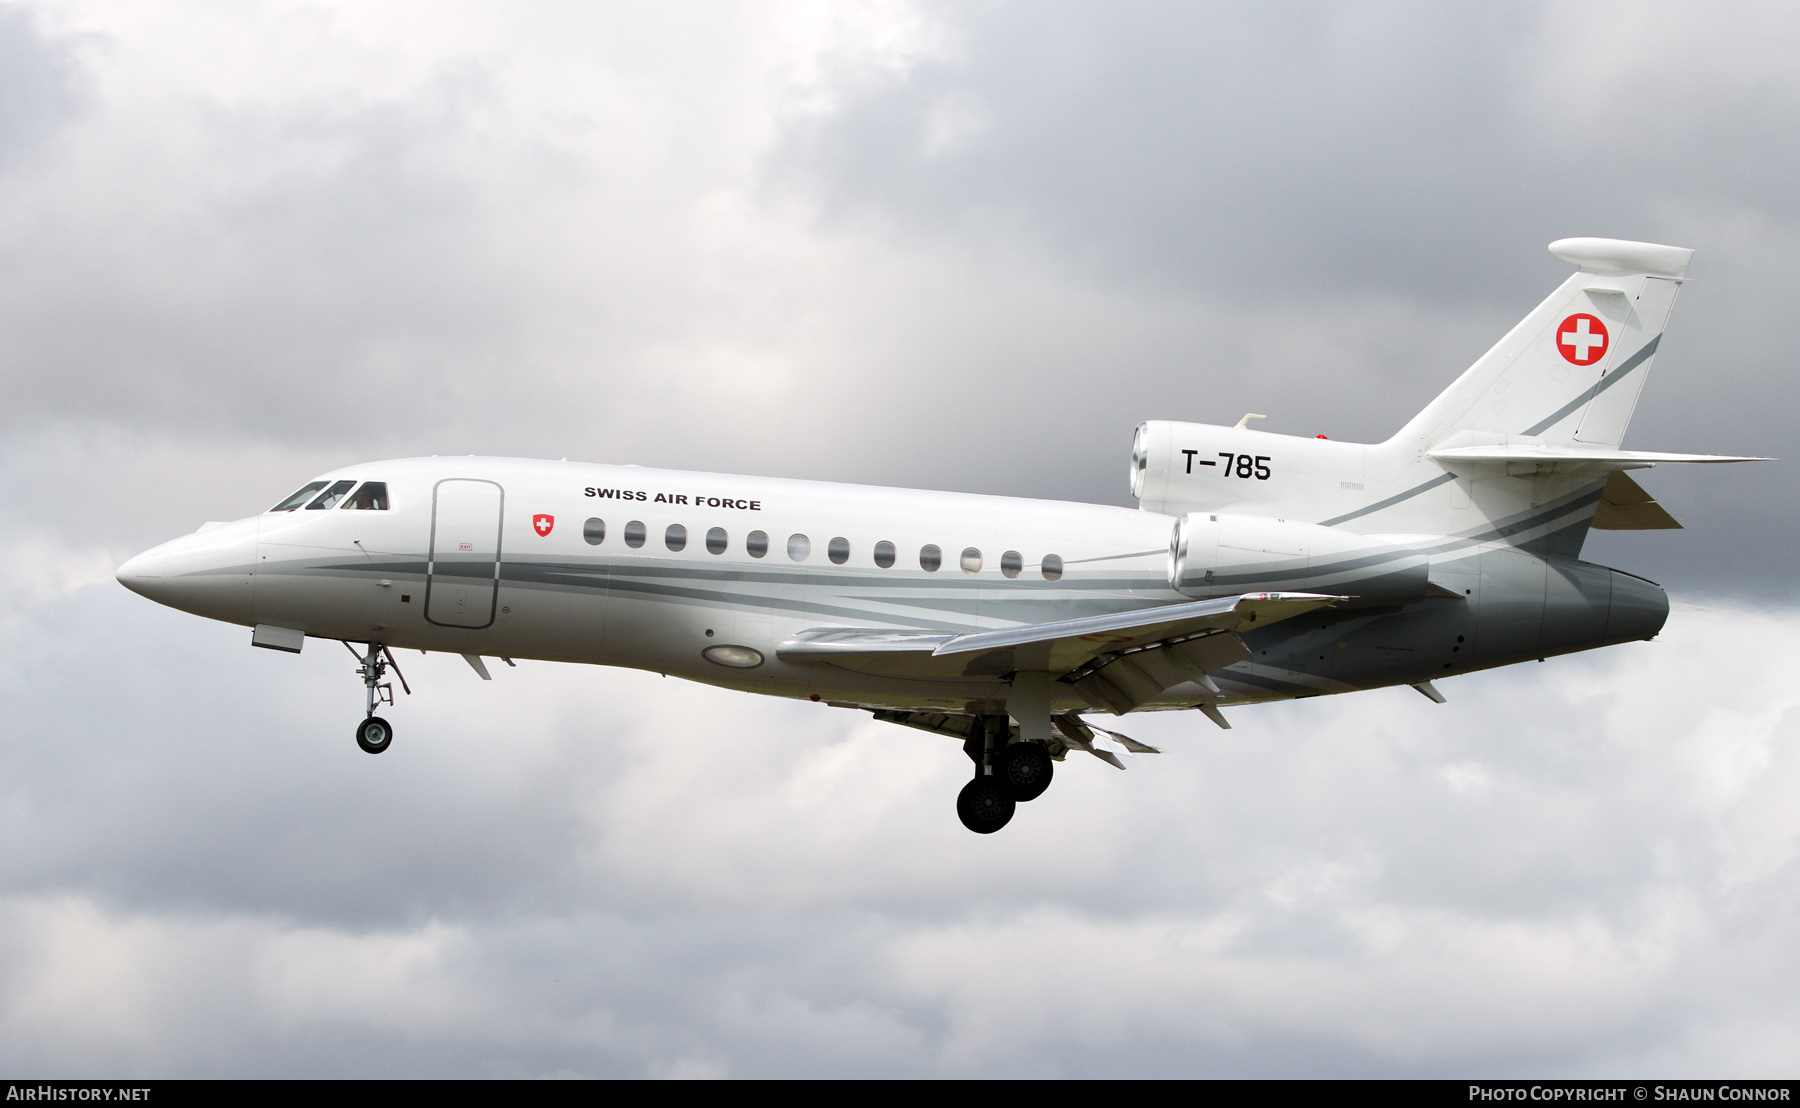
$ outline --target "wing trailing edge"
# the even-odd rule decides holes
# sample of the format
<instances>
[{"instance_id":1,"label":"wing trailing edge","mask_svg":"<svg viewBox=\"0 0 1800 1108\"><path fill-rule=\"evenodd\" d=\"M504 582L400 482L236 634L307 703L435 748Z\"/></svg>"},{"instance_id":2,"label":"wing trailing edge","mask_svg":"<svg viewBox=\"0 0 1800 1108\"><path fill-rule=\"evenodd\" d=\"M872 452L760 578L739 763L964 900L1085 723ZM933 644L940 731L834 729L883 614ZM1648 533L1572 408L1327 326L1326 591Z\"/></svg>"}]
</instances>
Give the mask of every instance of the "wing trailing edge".
<instances>
[{"instance_id":1,"label":"wing trailing edge","mask_svg":"<svg viewBox=\"0 0 1800 1108\"><path fill-rule=\"evenodd\" d=\"M1290 618L1349 599L1338 595L1264 592L998 630L953 634L902 630L825 628L804 631L776 648L783 661L825 663L860 672L898 677L1000 676L1021 671L1049 672L1073 687L1095 707L1123 715L1179 684L1198 685L1200 698L1215 703L1221 694L1207 674L1250 657L1238 633Z\"/></svg>"}]
</instances>

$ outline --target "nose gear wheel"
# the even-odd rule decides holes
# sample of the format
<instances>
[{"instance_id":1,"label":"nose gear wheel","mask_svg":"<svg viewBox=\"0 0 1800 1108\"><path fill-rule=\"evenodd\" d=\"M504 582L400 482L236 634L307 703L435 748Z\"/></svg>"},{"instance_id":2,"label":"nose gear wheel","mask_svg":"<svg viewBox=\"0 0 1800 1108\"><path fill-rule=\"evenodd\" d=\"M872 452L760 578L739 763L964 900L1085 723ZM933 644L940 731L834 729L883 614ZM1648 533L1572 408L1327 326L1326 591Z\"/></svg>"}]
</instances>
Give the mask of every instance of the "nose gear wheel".
<instances>
[{"instance_id":1,"label":"nose gear wheel","mask_svg":"<svg viewBox=\"0 0 1800 1108\"><path fill-rule=\"evenodd\" d=\"M383 752L391 745L392 735L392 728L382 717L370 716L357 727L356 738L358 746L367 753L376 754Z\"/></svg>"}]
</instances>

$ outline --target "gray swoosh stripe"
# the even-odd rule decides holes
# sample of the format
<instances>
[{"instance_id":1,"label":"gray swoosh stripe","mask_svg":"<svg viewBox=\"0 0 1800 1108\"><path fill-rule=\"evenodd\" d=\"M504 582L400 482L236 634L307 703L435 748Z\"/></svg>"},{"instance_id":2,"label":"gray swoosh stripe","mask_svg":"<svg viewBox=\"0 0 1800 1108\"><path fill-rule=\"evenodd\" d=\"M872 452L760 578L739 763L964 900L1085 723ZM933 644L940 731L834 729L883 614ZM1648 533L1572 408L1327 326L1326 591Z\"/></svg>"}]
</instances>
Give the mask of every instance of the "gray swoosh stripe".
<instances>
[{"instance_id":1,"label":"gray swoosh stripe","mask_svg":"<svg viewBox=\"0 0 1800 1108\"><path fill-rule=\"evenodd\" d=\"M1065 565L1088 564L1100 562L1159 555L1166 552L1166 548L1160 548L1151 550L1079 559L1065 559Z\"/></svg>"},{"instance_id":2,"label":"gray swoosh stripe","mask_svg":"<svg viewBox=\"0 0 1800 1108\"><path fill-rule=\"evenodd\" d=\"M1283 563L1265 563L1265 568L1249 571L1232 572L1237 566L1221 566L1215 568L1214 584L1230 584L1265 581L1274 582L1333 575L1363 569L1374 569L1399 561L1410 560L1428 553L1425 547L1402 547L1391 550L1384 550L1315 565L1305 558Z\"/></svg>"},{"instance_id":3,"label":"gray swoosh stripe","mask_svg":"<svg viewBox=\"0 0 1800 1108\"><path fill-rule=\"evenodd\" d=\"M827 601L769 595L755 588L805 581L805 577L785 571L763 578L720 568L692 572L665 567L633 566L630 575L616 571L609 576L602 568L541 562L502 562L504 584L570 594L598 592L703 602L741 610L779 609L818 616L947 631L970 631L970 622L946 622L942 616L979 618L980 609L994 602L971 590L963 597L921 596L896 588L869 597L835 592ZM1003 620L1027 623L1156 608L1161 604L1139 598L1112 598L1083 595L1054 596L1028 582L1022 594L1009 598ZM361 561L287 565L263 571L288 575L362 578L401 570L420 574L424 563L377 565ZM963 580L914 580L920 592L935 592L947 585L964 586ZM730 585L749 586L734 592L722 587Z\"/></svg>"},{"instance_id":4,"label":"gray swoosh stripe","mask_svg":"<svg viewBox=\"0 0 1800 1108\"><path fill-rule=\"evenodd\" d=\"M1654 354L1660 342L1660 333L1617 368L1551 415L1523 432L1528 435L1537 435L1569 416L1644 363Z\"/></svg>"},{"instance_id":5,"label":"gray swoosh stripe","mask_svg":"<svg viewBox=\"0 0 1800 1108\"><path fill-rule=\"evenodd\" d=\"M1010 599L1004 603L1005 615L990 611L994 617L1030 623L1047 622L1093 615L1107 615L1130 611L1148 611L1181 601L1174 599L1163 601L1127 598L1084 597L1053 601L1046 598L1029 596ZM953 598L919 598L839 596L843 600L858 600L912 609L948 612L955 614L974 614L964 603ZM1041 619L1020 614L1030 610L1059 613ZM1003 606L991 601L983 606L993 609Z\"/></svg>"},{"instance_id":6,"label":"gray swoosh stripe","mask_svg":"<svg viewBox=\"0 0 1800 1108\"><path fill-rule=\"evenodd\" d=\"M1334 526L1384 509L1414 497L1454 479L1454 474L1444 473L1413 488L1348 513L1322 521L1317 525L1324 526Z\"/></svg>"},{"instance_id":7,"label":"gray swoosh stripe","mask_svg":"<svg viewBox=\"0 0 1800 1108\"><path fill-rule=\"evenodd\" d=\"M1570 514L1598 503L1602 491L1597 489L1589 493L1577 497L1554 509L1543 512L1532 518L1495 528L1492 534L1497 538L1503 538L1518 534L1549 522L1557 516Z\"/></svg>"},{"instance_id":8,"label":"gray swoosh stripe","mask_svg":"<svg viewBox=\"0 0 1800 1108\"><path fill-rule=\"evenodd\" d=\"M943 616L978 618L978 609L995 604L994 597L909 596L899 590L885 590L879 595L834 594L835 603L719 589L723 584L780 585L810 580L788 569L757 573L722 567L680 568L633 564L627 571L615 565L610 575L599 567L539 562L502 562L503 580L516 585L533 585L563 592L612 591L618 594L709 603L735 609L774 609L887 624L904 623L922 630L967 631L969 624L945 622ZM1220 585L1270 585L1301 577L1362 568L1374 569L1389 562L1439 554L1524 532L1594 503L1601 493L1598 484L1589 491L1575 493L1494 523L1483 530L1433 545L1342 560L1316 569L1306 566L1224 574L1214 581ZM1047 619L1156 608L1160 604L1138 598L1113 601L1097 597L1068 597L1056 603L1040 592L1012 598L1005 613L987 613L1010 621L1042 622ZM284 568L279 572L363 577L373 572L420 571L423 565L358 561ZM917 583L930 591L973 584L948 578ZM841 586L874 580L866 576L850 576L833 583ZM846 606L843 602L885 605L884 609ZM682 581L680 585L645 578Z\"/></svg>"},{"instance_id":9,"label":"gray swoosh stripe","mask_svg":"<svg viewBox=\"0 0 1800 1108\"><path fill-rule=\"evenodd\" d=\"M890 624L905 622L919 630L966 631L971 629L968 623L952 623L935 620L914 620L889 614L783 598L750 596L707 590L614 581L613 592L672 599L682 599L755 610L778 609L817 615Z\"/></svg>"},{"instance_id":10,"label":"gray swoosh stripe","mask_svg":"<svg viewBox=\"0 0 1800 1108\"><path fill-rule=\"evenodd\" d=\"M1650 359L1661 342L1659 333L1616 369L1549 416L1525 430L1522 434L1537 435L1574 413ZM1319 522L1321 526L1334 526L1395 505L1454 479L1454 475L1447 473L1403 492L1343 515Z\"/></svg>"}]
</instances>

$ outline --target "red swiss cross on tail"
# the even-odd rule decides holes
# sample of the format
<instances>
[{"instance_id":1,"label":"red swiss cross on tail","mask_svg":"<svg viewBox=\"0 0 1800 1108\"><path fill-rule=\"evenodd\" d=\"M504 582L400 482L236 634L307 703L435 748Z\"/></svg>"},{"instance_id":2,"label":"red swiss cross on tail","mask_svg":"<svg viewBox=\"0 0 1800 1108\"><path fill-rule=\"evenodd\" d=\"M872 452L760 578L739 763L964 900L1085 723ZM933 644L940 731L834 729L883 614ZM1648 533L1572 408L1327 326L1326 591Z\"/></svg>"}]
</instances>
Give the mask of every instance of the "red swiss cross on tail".
<instances>
[{"instance_id":1,"label":"red swiss cross on tail","mask_svg":"<svg viewBox=\"0 0 1800 1108\"><path fill-rule=\"evenodd\" d=\"M535 514L532 520L534 529L538 535L547 537L552 531L554 524L554 517L549 514Z\"/></svg>"},{"instance_id":2,"label":"red swiss cross on tail","mask_svg":"<svg viewBox=\"0 0 1800 1108\"><path fill-rule=\"evenodd\" d=\"M1568 317L1558 326L1556 339L1558 348L1564 358L1574 364L1584 366L1593 364L1603 357L1609 346L1609 335L1603 322L1592 314L1578 313Z\"/></svg>"}]
</instances>

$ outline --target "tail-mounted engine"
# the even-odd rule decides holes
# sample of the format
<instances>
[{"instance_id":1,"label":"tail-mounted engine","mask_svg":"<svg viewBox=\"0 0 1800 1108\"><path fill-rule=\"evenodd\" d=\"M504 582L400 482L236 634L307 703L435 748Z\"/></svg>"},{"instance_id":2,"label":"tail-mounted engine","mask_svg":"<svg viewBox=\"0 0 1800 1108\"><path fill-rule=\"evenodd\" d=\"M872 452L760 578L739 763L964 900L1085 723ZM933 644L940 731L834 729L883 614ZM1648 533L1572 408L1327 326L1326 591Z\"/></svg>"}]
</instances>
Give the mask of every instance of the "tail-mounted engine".
<instances>
[{"instance_id":1,"label":"tail-mounted engine","mask_svg":"<svg viewBox=\"0 0 1800 1108\"><path fill-rule=\"evenodd\" d=\"M1262 517L1224 514L1193 514L1181 516L1171 536L1170 586L1188 596L1204 598L1255 591L1319 592L1351 596L1350 606L1376 606L1408 603L1423 599L1428 593L1429 558L1421 552L1377 538L1310 524Z\"/></svg>"},{"instance_id":2,"label":"tail-mounted engine","mask_svg":"<svg viewBox=\"0 0 1800 1108\"><path fill-rule=\"evenodd\" d=\"M1138 426L1132 447L1131 490L1142 509L1170 514L1229 511L1237 513L1319 521L1366 503L1365 485L1368 445L1276 434L1237 427L1153 420Z\"/></svg>"}]
</instances>

